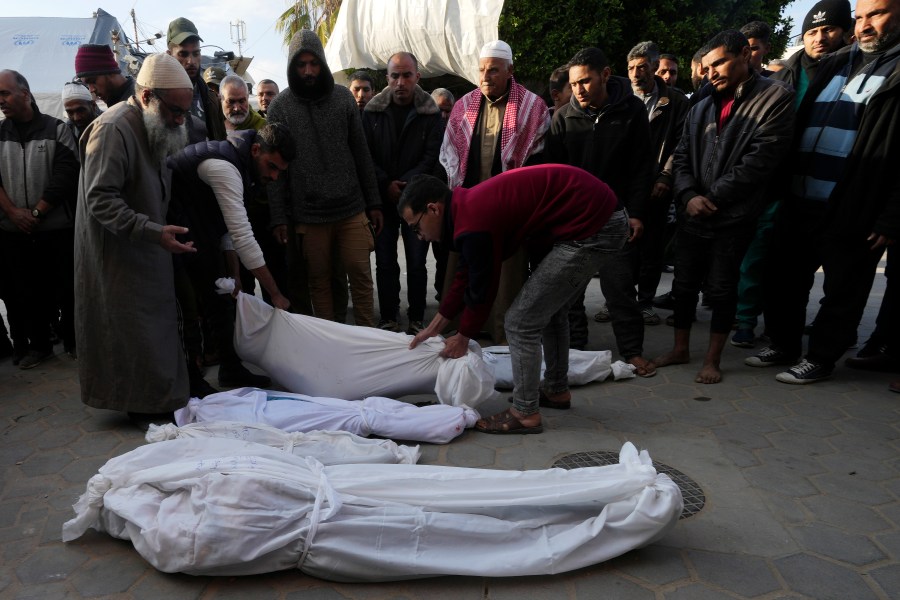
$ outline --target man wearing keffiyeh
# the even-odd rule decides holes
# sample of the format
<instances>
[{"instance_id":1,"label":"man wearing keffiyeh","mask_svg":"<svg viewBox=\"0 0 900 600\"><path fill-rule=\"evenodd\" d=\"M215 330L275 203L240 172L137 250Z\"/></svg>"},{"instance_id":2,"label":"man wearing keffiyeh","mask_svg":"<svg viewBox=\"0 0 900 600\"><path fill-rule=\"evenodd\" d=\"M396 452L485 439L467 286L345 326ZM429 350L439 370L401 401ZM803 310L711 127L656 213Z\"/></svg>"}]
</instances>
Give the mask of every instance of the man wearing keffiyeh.
<instances>
[{"instance_id":1,"label":"man wearing keffiyeh","mask_svg":"<svg viewBox=\"0 0 900 600\"><path fill-rule=\"evenodd\" d=\"M550 119L548 109L543 100L516 82L513 76L513 59L511 47L501 40L486 43L481 49L479 63L480 80L479 87L461 98L454 107L448 121L440 154L440 162L446 171L449 187L471 187L499 173L530 164L540 163ZM503 321L504 314L527 277L528 259L523 251L503 262L500 286L488 324L490 334L497 345L506 343ZM455 271L455 258L452 254L446 272L452 276Z\"/></svg>"}]
</instances>

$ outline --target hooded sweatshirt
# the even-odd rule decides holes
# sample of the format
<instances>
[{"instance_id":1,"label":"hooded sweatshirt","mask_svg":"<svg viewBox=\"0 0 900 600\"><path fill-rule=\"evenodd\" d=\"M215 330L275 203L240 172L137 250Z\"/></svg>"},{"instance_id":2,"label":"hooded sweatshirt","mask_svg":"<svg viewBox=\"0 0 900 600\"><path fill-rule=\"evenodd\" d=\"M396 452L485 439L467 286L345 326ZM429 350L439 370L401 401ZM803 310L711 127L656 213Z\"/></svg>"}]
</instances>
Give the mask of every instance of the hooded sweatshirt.
<instances>
[{"instance_id":1,"label":"hooded sweatshirt","mask_svg":"<svg viewBox=\"0 0 900 600\"><path fill-rule=\"evenodd\" d=\"M267 116L268 123L284 123L292 130L298 157L290 163L287 176L268 185L272 227L290 223L320 224L336 222L360 213L367 209L381 207L374 167L363 130L358 107L349 89L335 84L333 76L325 61L324 50L318 37L311 30L300 30L290 41L287 75L289 85L270 104ZM306 89L294 65L304 51L313 54L322 65L316 86Z\"/></svg>"}]
</instances>

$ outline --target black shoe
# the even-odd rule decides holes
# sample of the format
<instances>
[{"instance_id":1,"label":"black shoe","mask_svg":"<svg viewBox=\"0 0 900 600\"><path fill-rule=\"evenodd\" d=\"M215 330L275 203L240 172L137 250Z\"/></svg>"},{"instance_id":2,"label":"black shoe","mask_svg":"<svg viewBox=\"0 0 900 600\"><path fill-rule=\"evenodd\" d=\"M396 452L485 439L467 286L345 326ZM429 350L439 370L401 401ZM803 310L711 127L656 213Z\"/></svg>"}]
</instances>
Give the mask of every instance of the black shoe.
<instances>
[{"instance_id":1,"label":"black shoe","mask_svg":"<svg viewBox=\"0 0 900 600\"><path fill-rule=\"evenodd\" d=\"M850 357L845 360L845 365L851 368L863 370L883 372L900 372L900 356L893 355L888 353L886 344L874 345L867 344L864 348L860 350L856 357Z\"/></svg>"},{"instance_id":2,"label":"black shoe","mask_svg":"<svg viewBox=\"0 0 900 600\"><path fill-rule=\"evenodd\" d=\"M764 348L754 356L747 357L744 362L747 366L758 367L765 367L794 364L796 360L796 356L790 356L785 352L773 346L769 346Z\"/></svg>"},{"instance_id":3,"label":"black shoe","mask_svg":"<svg viewBox=\"0 0 900 600\"><path fill-rule=\"evenodd\" d=\"M52 350L48 351L43 351L31 350L18 362L18 367L23 370L27 370L36 367L46 360L54 355Z\"/></svg>"},{"instance_id":4,"label":"black shoe","mask_svg":"<svg viewBox=\"0 0 900 600\"><path fill-rule=\"evenodd\" d=\"M27 349L21 349L15 346L12 355L12 364L17 367L25 357L27 353Z\"/></svg>"},{"instance_id":5,"label":"black shoe","mask_svg":"<svg viewBox=\"0 0 900 600\"><path fill-rule=\"evenodd\" d=\"M794 384L810 384L830 378L833 372L833 368L823 364L810 361L806 359L802 359L799 363L793 366L786 371L776 375L776 380L783 383Z\"/></svg>"},{"instance_id":6,"label":"black shoe","mask_svg":"<svg viewBox=\"0 0 900 600\"><path fill-rule=\"evenodd\" d=\"M219 369L218 380L219 386L230 388L245 387L266 388L270 386L271 382L270 378L263 375L258 375L251 372L242 365L240 364L233 366L220 365Z\"/></svg>"},{"instance_id":7,"label":"black shoe","mask_svg":"<svg viewBox=\"0 0 900 600\"><path fill-rule=\"evenodd\" d=\"M652 303L653 307L668 310L674 310L674 302L671 290L669 292L656 296L652 299Z\"/></svg>"},{"instance_id":8,"label":"black shoe","mask_svg":"<svg viewBox=\"0 0 900 600\"><path fill-rule=\"evenodd\" d=\"M189 393L192 398L204 398L209 395L217 393L219 391L209 384L204 378L200 377L199 379L192 379L190 382L190 386Z\"/></svg>"}]
</instances>

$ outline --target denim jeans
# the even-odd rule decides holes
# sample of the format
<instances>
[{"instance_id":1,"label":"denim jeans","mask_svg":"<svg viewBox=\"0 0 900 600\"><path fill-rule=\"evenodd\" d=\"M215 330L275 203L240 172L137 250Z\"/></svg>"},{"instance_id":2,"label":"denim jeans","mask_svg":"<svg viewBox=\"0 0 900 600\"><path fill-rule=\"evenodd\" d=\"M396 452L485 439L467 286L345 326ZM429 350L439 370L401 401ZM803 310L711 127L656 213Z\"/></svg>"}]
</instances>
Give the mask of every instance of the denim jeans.
<instances>
[{"instance_id":1,"label":"denim jeans","mask_svg":"<svg viewBox=\"0 0 900 600\"><path fill-rule=\"evenodd\" d=\"M398 262L397 240L402 235L406 260L408 292L408 310L407 315L410 321L423 321L426 301L427 276L426 261L429 242L420 240L394 209L390 207L384 211L384 227L375 240L376 280L381 321L396 321L399 313L401 284L400 279L401 271Z\"/></svg>"},{"instance_id":2,"label":"denim jeans","mask_svg":"<svg viewBox=\"0 0 900 600\"><path fill-rule=\"evenodd\" d=\"M600 287L610 314L611 323L619 354L626 360L643 354L644 326L643 317L637 303L635 285L635 276L634 267L637 260L638 246L634 243L626 243L617 252L605 254L599 266ZM569 313L569 320L572 331L572 347L583 348L587 345L587 318L583 303L587 281ZM627 212L622 212L627 223Z\"/></svg>"},{"instance_id":3,"label":"denim jeans","mask_svg":"<svg viewBox=\"0 0 900 600\"><path fill-rule=\"evenodd\" d=\"M568 311L570 306L602 263L618 253L627 240L629 233L628 219L624 211L617 211L600 232L583 240L557 243L537 266L506 313L505 325L510 351L514 384L513 396L515 408L525 416L539 411L539 398L541 355L541 347L546 364L544 390L551 394L568 390L567 380L569 344Z\"/></svg>"}]
</instances>

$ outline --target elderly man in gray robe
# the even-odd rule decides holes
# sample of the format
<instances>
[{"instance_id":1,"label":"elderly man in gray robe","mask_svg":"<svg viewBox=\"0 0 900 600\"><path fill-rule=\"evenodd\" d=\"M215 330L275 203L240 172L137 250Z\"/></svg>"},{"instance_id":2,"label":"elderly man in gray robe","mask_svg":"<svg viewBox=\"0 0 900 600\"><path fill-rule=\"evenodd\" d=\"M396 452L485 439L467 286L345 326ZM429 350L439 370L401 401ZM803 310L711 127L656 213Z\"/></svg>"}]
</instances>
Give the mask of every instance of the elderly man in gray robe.
<instances>
[{"instance_id":1,"label":"elderly man in gray robe","mask_svg":"<svg viewBox=\"0 0 900 600\"><path fill-rule=\"evenodd\" d=\"M135 95L102 114L86 130L80 140L81 169L75 232L76 290L76 337L79 350L79 371L82 401L89 406L126 412L139 426L171 420L171 413L188 402L188 376L177 328L177 313L173 281L172 254L195 251L191 244L183 244L175 238L187 229L166 224L171 175L165 157L182 149L188 141L184 120L189 114L192 98L192 82L176 59L163 53L147 57L138 75Z\"/></svg>"}]
</instances>

